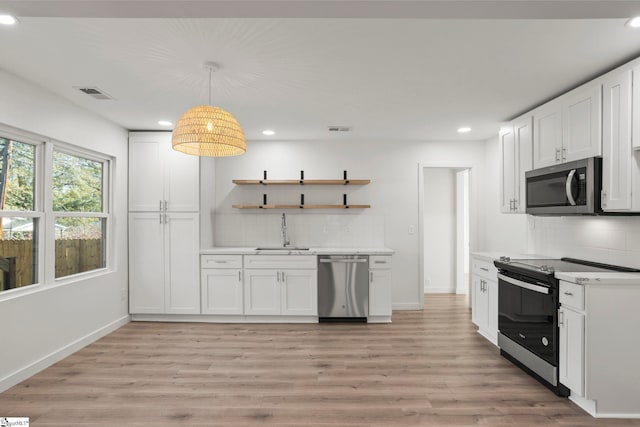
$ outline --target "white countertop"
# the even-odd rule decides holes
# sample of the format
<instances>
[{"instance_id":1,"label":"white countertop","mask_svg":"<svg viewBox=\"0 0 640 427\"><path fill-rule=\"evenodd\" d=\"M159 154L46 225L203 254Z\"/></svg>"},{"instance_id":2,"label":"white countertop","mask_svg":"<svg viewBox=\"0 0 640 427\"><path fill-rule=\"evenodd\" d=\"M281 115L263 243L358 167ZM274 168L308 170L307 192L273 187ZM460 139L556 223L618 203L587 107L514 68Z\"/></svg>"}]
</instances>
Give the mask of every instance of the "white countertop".
<instances>
[{"instance_id":1,"label":"white countertop","mask_svg":"<svg viewBox=\"0 0 640 427\"><path fill-rule=\"evenodd\" d=\"M640 285L640 273L612 272L574 272L556 272L554 276L558 279L580 284L585 285L595 285L599 284L614 285Z\"/></svg>"},{"instance_id":2,"label":"white countertop","mask_svg":"<svg viewBox=\"0 0 640 427\"><path fill-rule=\"evenodd\" d=\"M256 247L215 247L200 250L200 254L205 255L252 255L256 254L263 255L280 255L284 254L291 255L321 255L344 254L388 255L392 255L395 251L388 248L325 248L311 247L307 250L297 250L295 248L284 248L275 250L271 249L267 250L257 250Z\"/></svg>"},{"instance_id":3,"label":"white countertop","mask_svg":"<svg viewBox=\"0 0 640 427\"><path fill-rule=\"evenodd\" d=\"M471 255L479 259L489 262L494 262L492 261L497 260L502 256L507 256L513 259L551 259L552 257L540 255L530 254L516 254L503 251L501 252L472 252Z\"/></svg>"}]
</instances>

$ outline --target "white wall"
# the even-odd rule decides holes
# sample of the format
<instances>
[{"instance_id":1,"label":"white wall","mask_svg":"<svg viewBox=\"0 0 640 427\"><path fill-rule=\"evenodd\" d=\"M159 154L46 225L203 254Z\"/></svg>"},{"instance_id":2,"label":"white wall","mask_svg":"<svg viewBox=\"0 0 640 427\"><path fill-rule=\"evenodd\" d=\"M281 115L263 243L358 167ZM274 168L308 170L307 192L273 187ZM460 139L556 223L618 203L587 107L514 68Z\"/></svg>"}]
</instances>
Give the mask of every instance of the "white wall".
<instances>
[{"instance_id":1,"label":"white wall","mask_svg":"<svg viewBox=\"0 0 640 427\"><path fill-rule=\"evenodd\" d=\"M529 252L554 257L570 257L636 268L640 268L640 217L540 217L528 216Z\"/></svg>"},{"instance_id":2,"label":"white wall","mask_svg":"<svg viewBox=\"0 0 640 427\"><path fill-rule=\"evenodd\" d=\"M456 171L449 168L424 168L424 230L425 234L424 257L424 293L454 293L456 285Z\"/></svg>"},{"instance_id":3,"label":"white wall","mask_svg":"<svg viewBox=\"0 0 640 427\"><path fill-rule=\"evenodd\" d=\"M287 211L291 242L295 245L324 246L385 246L395 250L393 300L395 309L418 309L422 300L423 290L419 278L418 163L447 165L458 164L476 165L479 172L484 158L484 144L480 142L423 142L395 141L381 142L328 140L310 142L272 141L249 142L246 155L237 157L216 159L215 164L215 196L215 202L203 200L203 206L210 204L215 205L215 244L219 246L275 245L280 243L279 211L239 211L230 206L235 203L261 203L263 192L269 193L269 203L286 202L298 203L301 192L305 194L305 203L320 202L342 203L342 193L347 193L350 203L372 204L371 209L347 211L341 210ZM289 179L299 177L300 170L305 170L305 178L342 178L342 170L347 170L351 178L372 179L371 185L362 186L312 188L308 187L244 187L232 185L231 179L261 179L263 170L267 170L271 179Z\"/></svg>"},{"instance_id":4,"label":"white wall","mask_svg":"<svg viewBox=\"0 0 640 427\"><path fill-rule=\"evenodd\" d=\"M104 153L115 158L112 174L113 178L113 270L101 275L61 285L36 285L0 296L0 342L2 346L0 369L0 392L128 321L127 286L127 131L84 110L46 90L0 70L0 123Z\"/></svg>"}]
</instances>

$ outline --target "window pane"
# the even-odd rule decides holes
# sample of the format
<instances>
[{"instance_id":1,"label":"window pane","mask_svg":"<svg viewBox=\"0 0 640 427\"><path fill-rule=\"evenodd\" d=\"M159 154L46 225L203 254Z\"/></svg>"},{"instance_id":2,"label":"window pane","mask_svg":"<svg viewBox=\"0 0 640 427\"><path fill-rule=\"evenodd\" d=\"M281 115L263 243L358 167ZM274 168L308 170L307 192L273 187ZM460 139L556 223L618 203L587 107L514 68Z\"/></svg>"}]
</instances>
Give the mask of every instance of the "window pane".
<instances>
[{"instance_id":1,"label":"window pane","mask_svg":"<svg viewBox=\"0 0 640 427\"><path fill-rule=\"evenodd\" d=\"M37 219L30 218L10 217L2 217L2 226L0 238L0 290L4 290L16 288L33 284L37 282L37 246L35 237L37 236Z\"/></svg>"},{"instance_id":2,"label":"window pane","mask_svg":"<svg viewBox=\"0 0 640 427\"><path fill-rule=\"evenodd\" d=\"M104 240L106 219L102 218L57 217L55 224L55 277L58 278L105 267L105 250Z\"/></svg>"},{"instance_id":3,"label":"window pane","mask_svg":"<svg viewBox=\"0 0 640 427\"><path fill-rule=\"evenodd\" d=\"M103 163L60 152L54 152L53 167L53 210L68 212L102 212L102 197Z\"/></svg>"},{"instance_id":4,"label":"window pane","mask_svg":"<svg viewBox=\"0 0 640 427\"><path fill-rule=\"evenodd\" d=\"M0 138L0 210L34 211L34 181L35 159L35 146L28 144L3 138Z\"/></svg>"}]
</instances>

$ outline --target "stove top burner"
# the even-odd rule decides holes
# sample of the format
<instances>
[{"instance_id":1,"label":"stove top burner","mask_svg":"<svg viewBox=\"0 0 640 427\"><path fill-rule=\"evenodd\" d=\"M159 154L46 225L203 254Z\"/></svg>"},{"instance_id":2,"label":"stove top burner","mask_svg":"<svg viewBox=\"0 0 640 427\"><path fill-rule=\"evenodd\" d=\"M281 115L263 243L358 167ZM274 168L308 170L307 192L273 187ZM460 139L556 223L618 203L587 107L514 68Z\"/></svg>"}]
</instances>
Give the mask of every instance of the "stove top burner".
<instances>
[{"instance_id":1,"label":"stove top burner","mask_svg":"<svg viewBox=\"0 0 640 427\"><path fill-rule=\"evenodd\" d=\"M540 274L548 275L552 276L556 272L602 272L613 271L636 272L640 271L636 269L605 264L569 258L553 259L516 259L512 260L508 257L502 257L497 262L501 264L501 268L509 269L510 266L520 270L531 271Z\"/></svg>"}]
</instances>

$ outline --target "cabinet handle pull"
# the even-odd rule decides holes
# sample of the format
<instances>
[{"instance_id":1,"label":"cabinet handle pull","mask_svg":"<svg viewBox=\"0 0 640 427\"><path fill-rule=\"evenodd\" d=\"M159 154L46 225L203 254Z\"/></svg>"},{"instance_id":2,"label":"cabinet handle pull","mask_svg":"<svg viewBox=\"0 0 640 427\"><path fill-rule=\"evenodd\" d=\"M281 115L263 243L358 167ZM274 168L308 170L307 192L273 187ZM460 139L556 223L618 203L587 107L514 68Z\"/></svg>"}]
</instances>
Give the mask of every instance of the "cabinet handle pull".
<instances>
[{"instance_id":1,"label":"cabinet handle pull","mask_svg":"<svg viewBox=\"0 0 640 427\"><path fill-rule=\"evenodd\" d=\"M167 224L168 222L168 216L165 212L164 217L164 223Z\"/></svg>"},{"instance_id":2,"label":"cabinet handle pull","mask_svg":"<svg viewBox=\"0 0 640 427\"><path fill-rule=\"evenodd\" d=\"M559 161L560 161L560 149L556 149L555 152L555 158L556 162Z\"/></svg>"},{"instance_id":3,"label":"cabinet handle pull","mask_svg":"<svg viewBox=\"0 0 640 427\"><path fill-rule=\"evenodd\" d=\"M162 218L162 212L160 212L159 215L159 224L162 224L163 223Z\"/></svg>"},{"instance_id":4,"label":"cabinet handle pull","mask_svg":"<svg viewBox=\"0 0 640 427\"><path fill-rule=\"evenodd\" d=\"M561 309L558 313L558 325L564 325L564 313Z\"/></svg>"},{"instance_id":5,"label":"cabinet handle pull","mask_svg":"<svg viewBox=\"0 0 640 427\"><path fill-rule=\"evenodd\" d=\"M562 160L566 160L566 154L567 150L564 146L562 149Z\"/></svg>"},{"instance_id":6,"label":"cabinet handle pull","mask_svg":"<svg viewBox=\"0 0 640 427\"><path fill-rule=\"evenodd\" d=\"M238 281L241 282L242 280L241 275L241 271L238 271Z\"/></svg>"},{"instance_id":7,"label":"cabinet handle pull","mask_svg":"<svg viewBox=\"0 0 640 427\"><path fill-rule=\"evenodd\" d=\"M166 200L164 200L164 209L166 212L168 205L168 201Z\"/></svg>"},{"instance_id":8,"label":"cabinet handle pull","mask_svg":"<svg viewBox=\"0 0 640 427\"><path fill-rule=\"evenodd\" d=\"M606 206L606 202L607 196L606 190L602 190L601 193L601 204L604 208Z\"/></svg>"},{"instance_id":9,"label":"cabinet handle pull","mask_svg":"<svg viewBox=\"0 0 640 427\"><path fill-rule=\"evenodd\" d=\"M370 283L373 283L373 272L370 271L369 276L370 274Z\"/></svg>"},{"instance_id":10,"label":"cabinet handle pull","mask_svg":"<svg viewBox=\"0 0 640 427\"><path fill-rule=\"evenodd\" d=\"M480 267L480 269L486 272L490 271L487 269L489 268Z\"/></svg>"},{"instance_id":11,"label":"cabinet handle pull","mask_svg":"<svg viewBox=\"0 0 640 427\"><path fill-rule=\"evenodd\" d=\"M284 282L285 282L285 273L283 272L281 272L281 281Z\"/></svg>"},{"instance_id":12,"label":"cabinet handle pull","mask_svg":"<svg viewBox=\"0 0 640 427\"><path fill-rule=\"evenodd\" d=\"M162 200L159 200L159 210L162 211Z\"/></svg>"},{"instance_id":13,"label":"cabinet handle pull","mask_svg":"<svg viewBox=\"0 0 640 427\"><path fill-rule=\"evenodd\" d=\"M515 198L513 200L513 210L516 211L517 211L518 207L518 200L519 199Z\"/></svg>"},{"instance_id":14,"label":"cabinet handle pull","mask_svg":"<svg viewBox=\"0 0 640 427\"><path fill-rule=\"evenodd\" d=\"M280 282L280 272L277 272L277 282Z\"/></svg>"},{"instance_id":15,"label":"cabinet handle pull","mask_svg":"<svg viewBox=\"0 0 640 427\"><path fill-rule=\"evenodd\" d=\"M573 293L567 291L563 293L566 295L569 296L573 296Z\"/></svg>"}]
</instances>

